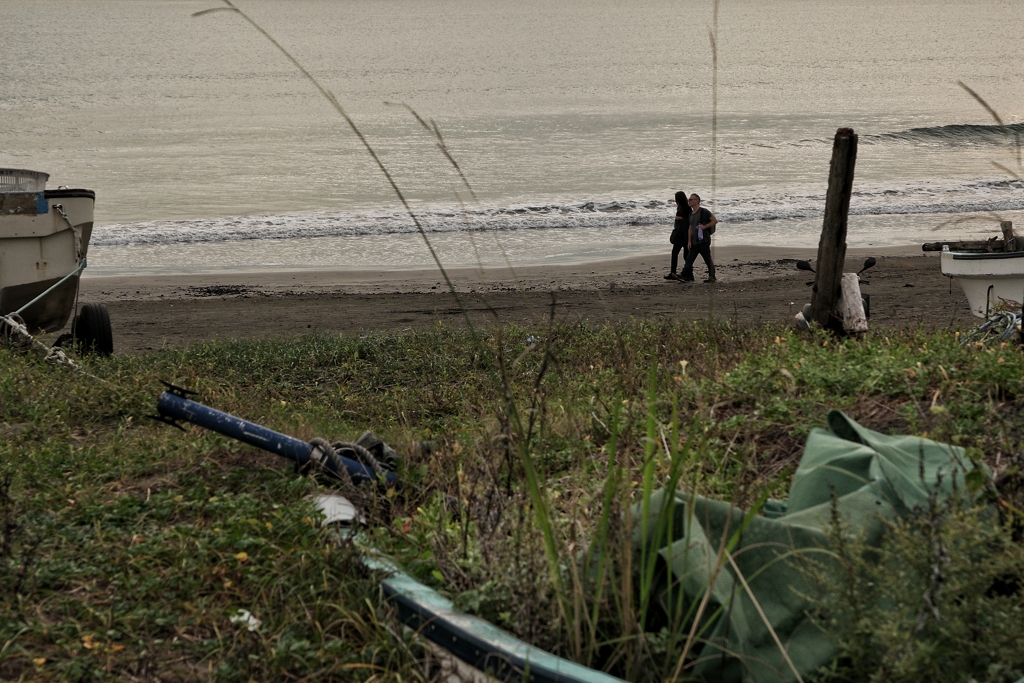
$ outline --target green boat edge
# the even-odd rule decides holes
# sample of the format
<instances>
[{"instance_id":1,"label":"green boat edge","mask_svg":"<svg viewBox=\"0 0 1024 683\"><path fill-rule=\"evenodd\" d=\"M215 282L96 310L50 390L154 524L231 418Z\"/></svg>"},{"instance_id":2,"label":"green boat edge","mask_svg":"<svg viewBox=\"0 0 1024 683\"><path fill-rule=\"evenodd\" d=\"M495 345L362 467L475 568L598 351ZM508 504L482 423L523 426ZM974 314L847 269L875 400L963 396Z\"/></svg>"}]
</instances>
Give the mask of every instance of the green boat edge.
<instances>
[{"instance_id":1,"label":"green boat edge","mask_svg":"<svg viewBox=\"0 0 1024 683\"><path fill-rule=\"evenodd\" d=\"M624 683L620 679L559 657L522 641L483 619L454 610L450 600L414 579L383 558L371 557L362 560L368 568L388 574L380 583L385 602L395 608L398 620L422 637L474 668L500 681L529 681L533 683Z\"/></svg>"}]
</instances>

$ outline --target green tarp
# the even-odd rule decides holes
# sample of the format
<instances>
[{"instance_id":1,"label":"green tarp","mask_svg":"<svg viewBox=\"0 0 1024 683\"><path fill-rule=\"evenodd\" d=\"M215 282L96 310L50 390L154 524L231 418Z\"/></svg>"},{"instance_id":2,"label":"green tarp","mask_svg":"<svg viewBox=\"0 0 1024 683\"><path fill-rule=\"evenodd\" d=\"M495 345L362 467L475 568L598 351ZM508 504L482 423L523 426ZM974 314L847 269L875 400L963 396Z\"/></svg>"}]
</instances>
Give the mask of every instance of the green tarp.
<instances>
[{"instance_id":1,"label":"green tarp","mask_svg":"<svg viewBox=\"0 0 1024 683\"><path fill-rule=\"evenodd\" d=\"M726 560L711 589L710 601L704 612L703 635L693 673L706 681L762 683L797 680L738 578L738 568L799 673L805 677L831 661L837 653L837 647L807 618L808 602L802 597L810 590L792 558L826 548L834 494L839 513L853 532L866 534L869 543L878 543L884 530L883 520L892 520L927 505L931 490L947 496L957 487L964 489L964 473L972 468L961 448L911 436L889 436L864 428L838 411L828 414L828 430L812 429L786 503L775 501L749 523L731 554L735 567ZM673 537L659 551L661 561L657 599L667 622L683 590L683 614L701 599L713 575L723 535L731 537L745 519L745 513L723 502L676 492L672 502L664 501L665 491L658 491L651 500L652 519L633 536L637 548L654 534L658 510L671 510ZM692 516L685 509L692 502Z\"/></svg>"}]
</instances>

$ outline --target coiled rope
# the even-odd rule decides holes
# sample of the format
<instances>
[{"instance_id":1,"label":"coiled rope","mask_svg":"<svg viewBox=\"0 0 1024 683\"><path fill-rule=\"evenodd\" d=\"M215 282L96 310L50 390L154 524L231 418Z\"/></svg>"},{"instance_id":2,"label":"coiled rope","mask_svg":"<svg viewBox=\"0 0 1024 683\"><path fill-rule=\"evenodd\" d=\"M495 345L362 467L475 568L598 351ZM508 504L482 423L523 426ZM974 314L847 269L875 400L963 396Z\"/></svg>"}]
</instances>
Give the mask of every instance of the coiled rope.
<instances>
[{"instance_id":1,"label":"coiled rope","mask_svg":"<svg viewBox=\"0 0 1024 683\"><path fill-rule=\"evenodd\" d=\"M44 357L44 361L77 370L82 369L73 361L58 347L47 347L30 334L23 320L16 314L0 315L0 341L5 340L21 353L25 353L30 350L34 350Z\"/></svg>"},{"instance_id":2,"label":"coiled rope","mask_svg":"<svg viewBox=\"0 0 1024 683\"><path fill-rule=\"evenodd\" d=\"M342 455L358 462L368 467L378 476L384 476L386 472L377 459L368 449L356 443L339 441L332 443L323 438L315 437L308 442L312 448L310 462L320 469L340 478L344 483L352 485L351 476L341 459Z\"/></svg>"}]
</instances>

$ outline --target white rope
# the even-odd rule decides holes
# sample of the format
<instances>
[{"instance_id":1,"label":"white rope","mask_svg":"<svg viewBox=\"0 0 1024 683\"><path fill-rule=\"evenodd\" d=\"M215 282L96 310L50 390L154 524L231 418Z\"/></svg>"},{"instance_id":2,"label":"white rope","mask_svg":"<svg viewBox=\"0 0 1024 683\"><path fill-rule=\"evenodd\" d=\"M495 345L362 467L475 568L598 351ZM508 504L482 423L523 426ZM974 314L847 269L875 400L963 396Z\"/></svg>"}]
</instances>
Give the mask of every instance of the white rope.
<instances>
[{"instance_id":1,"label":"white rope","mask_svg":"<svg viewBox=\"0 0 1024 683\"><path fill-rule=\"evenodd\" d=\"M47 347L30 334L24 322L16 315L0 316L0 339L5 339L13 346L23 353L33 349L42 354L44 361L77 370L81 370L77 363L67 357L62 350L56 347Z\"/></svg>"},{"instance_id":2,"label":"white rope","mask_svg":"<svg viewBox=\"0 0 1024 683\"><path fill-rule=\"evenodd\" d=\"M76 262L81 262L82 258L82 247L80 230L75 226L73 225L65 212L62 204L55 204L53 208L69 226L73 233L75 246Z\"/></svg>"}]
</instances>

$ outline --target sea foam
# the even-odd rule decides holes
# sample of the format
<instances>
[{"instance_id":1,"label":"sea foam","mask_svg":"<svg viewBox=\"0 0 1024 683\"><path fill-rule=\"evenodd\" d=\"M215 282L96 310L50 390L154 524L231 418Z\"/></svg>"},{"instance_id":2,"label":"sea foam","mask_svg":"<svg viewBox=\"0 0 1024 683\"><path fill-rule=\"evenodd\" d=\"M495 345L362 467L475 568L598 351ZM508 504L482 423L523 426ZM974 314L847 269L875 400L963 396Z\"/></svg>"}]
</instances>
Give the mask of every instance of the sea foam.
<instances>
[{"instance_id":1,"label":"sea foam","mask_svg":"<svg viewBox=\"0 0 1024 683\"><path fill-rule=\"evenodd\" d=\"M355 212L329 211L110 224L96 227L91 241L95 245L163 244L400 234L418 230L407 213L398 210ZM426 204L413 208L420 225L429 233L560 229L658 225L670 223L674 209L671 203L662 199L640 198L555 202L526 202L504 206L473 206ZM923 182L876 184L859 184L851 199L850 214L868 216L1014 211L1024 209L1024 183L1018 180L981 179L968 182ZM773 194L769 191L727 190L705 203L723 223L769 222L820 217L824 211L825 187L792 188L784 194Z\"/></svg>"}]
</instances>

